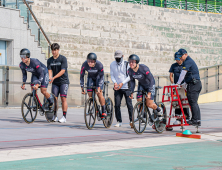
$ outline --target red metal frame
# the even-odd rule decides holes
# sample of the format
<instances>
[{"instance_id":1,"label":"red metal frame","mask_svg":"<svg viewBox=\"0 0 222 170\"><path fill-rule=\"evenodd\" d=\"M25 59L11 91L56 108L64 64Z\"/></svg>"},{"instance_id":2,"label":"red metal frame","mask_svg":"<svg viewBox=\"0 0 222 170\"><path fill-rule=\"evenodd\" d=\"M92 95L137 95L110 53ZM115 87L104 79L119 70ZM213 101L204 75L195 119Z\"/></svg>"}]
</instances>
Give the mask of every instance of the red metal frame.
<instances>
[{"instance_id":1,"label":"red metal frame","mask_svg":"<svg viewBox=\"0 0 222 170\"><path fill-rule=\"evenodd\" d=\"M171 102L170 105L170 110L169 119L167 123L166 128L170 127L181 126L189 126L191 125L187 124L187 123L184 113L182 105L183 106L189 105L189 107L190 107L189 103L182 103L182 101L188 101L187 96L186 98L181 100L179 96L179 94L177 88L179 86L175 85L170 85L172 86L164 86L162 100L163 104L165 102ZM180 107L182 113L182 117L172 116L171 117L172 113L172 109L173 105L172 107L173 102L178 102L178 104ZM170 122L171 118L181 118L181 124L177 125L170 125ZM165 99L166 97L166 93L167 93L171 95L166 98L168 99ZM183 123L183 119L184 121L186 123ZM173 94L176 92L176 95ZM176 97L176 99L173 98Z\"/></svg>"}]
</instances>

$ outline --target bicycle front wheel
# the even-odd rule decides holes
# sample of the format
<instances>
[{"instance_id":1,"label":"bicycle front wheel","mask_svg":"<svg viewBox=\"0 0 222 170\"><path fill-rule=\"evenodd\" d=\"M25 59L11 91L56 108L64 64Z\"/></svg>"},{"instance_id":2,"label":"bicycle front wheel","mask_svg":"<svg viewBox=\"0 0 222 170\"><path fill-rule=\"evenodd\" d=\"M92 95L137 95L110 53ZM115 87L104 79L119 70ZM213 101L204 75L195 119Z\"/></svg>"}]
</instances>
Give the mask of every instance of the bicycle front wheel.
<instances>
[{"instance_id":1,"label":"bicycle front wheel","mask_svg":"<svg viewBox=\"0 0 222 170\"><path fill-rule=\"evenodd\" d=\"M145 130L147 125L148 119L147 109L145 105L144 111L142 111L143 106L143 102L137 102L134 107L133 112L132 119L134 130L137 134L142 134Z\"/></svg>"},{"instance_id":2,"label":"bicycle front wheel","mask_svg":"<svg viewBox=\"0 0 222 170\"><path fill-rule=\"evenodd\" d=\"M113 120L113 116L114 108L113 110L114 105L113 107L113 102L111 98L109 97L107 97L105 101L106 101L106 106L107 116L105 120L103 120L103 123L106 128L110 128L111 124L112 125Z\"/></svg>"},{"instance_id":3,"label":"bicycle front wheel","mask_svg":"<svg viewBox=\"0 0 222 170\"><path fill-rule=\"evenodd\" d=\"M29 93L25 95L22 101L21 108L22 116L25 122L29 124L30 123L34 122L37 116L38 109L38 105L36 97L35 96L34 98L32 93Z\"/></svg>"},{"instance_id":4,"label":"bicycle front wheel","mask_svg":"<svg viewBox=\"0 0 222 170\"><path fill-rule=\"evenodd\" d=\"M88 129L92 129L94 127L96 120L96 112L97 112L95 100L93 104L93 98L91 97L89 98L88 98L85 104L84 115L85 123Z\"/></svg>"}]
</instances>

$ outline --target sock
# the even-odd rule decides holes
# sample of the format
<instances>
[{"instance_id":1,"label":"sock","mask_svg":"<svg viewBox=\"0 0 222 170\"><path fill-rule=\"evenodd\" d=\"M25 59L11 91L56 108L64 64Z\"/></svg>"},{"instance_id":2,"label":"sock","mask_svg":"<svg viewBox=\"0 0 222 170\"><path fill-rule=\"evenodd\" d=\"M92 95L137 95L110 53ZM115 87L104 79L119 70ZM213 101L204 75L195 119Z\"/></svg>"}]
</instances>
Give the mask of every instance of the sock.
<instances>
[{"instance_id":1,"label":"sock","mask_svg":"<svg viewBox=\"0 0 222 170\"><path fill-rule=\"evenodd\" d=\"M160 112L161 110L158 106L156 110L158 112Z\"/></svg>"},{"instance_id":2,"label":"sock","mask_svg":"<svg viewBox=\"0 0 222 170\"><path fill-rule=\"evenodd\" d=\"M53 103L51 99L51 97L50 97L46 100L48 100L49 104Z\"/></svg>"},{"instance_id":3,"label":"sock","mask_svg":"<svg viewBox=\"0 0 222 170\"><path fill-rule=\"evenodd\" d=\"M102 113L106 113L106 106L104 104L102 107Z\"/></svg>"},{"instance_id":4,"label":"sock","mask_svg":"<svg viewBox=\"0 0 222 170\"><path fill-rule=\"evenodd\" d=\"M65 111L63 111L63 115L66 119L66 116L67 112Z\"/></svg>"}]
</instances>

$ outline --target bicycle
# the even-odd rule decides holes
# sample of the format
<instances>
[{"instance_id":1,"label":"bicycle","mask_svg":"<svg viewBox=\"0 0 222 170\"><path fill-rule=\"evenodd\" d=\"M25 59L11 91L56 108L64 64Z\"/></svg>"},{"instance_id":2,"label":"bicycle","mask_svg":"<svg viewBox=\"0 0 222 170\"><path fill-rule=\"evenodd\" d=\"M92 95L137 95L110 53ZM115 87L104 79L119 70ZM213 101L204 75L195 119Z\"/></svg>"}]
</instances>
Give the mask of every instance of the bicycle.
<instances>
[{"instance_id":1,"label":"bicycle","mask_svg":"<svg viewBox=\"0 0 222 170\"><path fill-rule=\"evenodd\" d=\"M93 97L88 98L85 103L84 115L85 123L88 129L92 129L94 127L96 120L96 116L98 121L102 120L101 119L102 112L100 108L100 104L99 106L95 97L95 93L96 87L94 86L90 86L92 87L85 87L86 89L88 88L93 89L92 96ZM105 102L107 114L107 116L105 120L103 120L103 123L106 128L108 128L112 125L113 119L113 102L111 98L109 97L108 96L108 91L106 94ZM109 81L105 81L104 84L103 96L105 96L105 88L107 85L107 92L108 90L108 85ZM91 121L92 119L92 123Z\"/></svg>"},{"instance_id":2,"label":"bicycle","mask_svg":"<svg viewBox=\"0 0 222 170\"><path fill-rule=\"evenodd\" d=\"M164 113L160 116L158 116L156 111L154 109L152 116L149 109L146 105L145 96L147 96L147 92L142 90L139 91L135 91L132 93L138 92L142 92L142 101L137 102L134 107L133 112L132 119L134 131L138 134L142 134L145 130L147 125L148 124L159 133L161 133L165 130L167 117L165 105L162 103L161 102L157 103L156 102L156 95L155 93L154 101L158 106L162 108L163 112ZM156 87L156 89L159 89L161 87Z\"/></svg>"},{"instance_id":3,"label":"bicycle","mask_svg":"<svg viewBox=\"0 0 222 170\"><path fill-rule=\"evenodd\" d=\"M55 96L52 94L50 94L50 97L53 98L53 105L51 110L50 111L48 107L49 103L48 101L44 96L43 104L41 104L41 103L38 96L36 92L38 90L34 90L33 88L32 93L27 93L24 97L22 101L21 108L22 115L25 122L29 124L34 122L37 116L38 110L41 116L44 116L45 114L46 119L48 122L52 122L53 115L57 116L57 102ZM34 84L32 83L24 83L27 84Z\"/></svg>"}]
</instances>

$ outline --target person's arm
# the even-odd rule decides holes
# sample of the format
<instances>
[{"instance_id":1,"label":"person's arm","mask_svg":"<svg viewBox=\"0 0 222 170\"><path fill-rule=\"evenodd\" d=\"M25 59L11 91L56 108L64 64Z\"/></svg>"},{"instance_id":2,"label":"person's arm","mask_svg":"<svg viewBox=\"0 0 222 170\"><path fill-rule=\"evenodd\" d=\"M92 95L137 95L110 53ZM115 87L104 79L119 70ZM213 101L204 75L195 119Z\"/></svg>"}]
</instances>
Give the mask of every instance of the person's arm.
<instances>
[{"instance_id":1,"label":"person's arm","mask_svg":"<svg viewBox=\"0 0 222 170\"><path fill-rule=\"evenodd\" d=\"M180 83L184 80L186 73L187 75L187 70L182 70L182 72L181 72L177 83L175 84L182 84Z\"/></svg>"},{"instance_id":2,"label":"person's arm","mask_svg":"<svg viewBox=\"0 0 222 170\"><path fill-rule=\"evenodd\" d=\"M84 82L85 68L84 63L83 63L80 73L80 85L83 90L84 87Z\"/></svg>"},{"instance_id":3,"label":"person's arm","mask_svg":"<svg viewBox=\"0 0 222 170\"><path fill-rule=\"evenodd\" d=\"M130 78L129 73L127 77L122 83L124 84L128 83L130 80ZM130 69L128 62L127 63L127 68L126 72L128 72L129 67Z\"/></svg>"},{"instance_id":4,"label":"person's arm","mask_svg":"<svg viewBox=\"0 0 222 170\"><path fill-rule=\"evenodd\" d=\"M103 86L104 82L104 72L103 65L101 64L98 71L98 85L97 86L101 88Z\"/></svg>"},{"instance_id":5,"label":"person's arm","mask_svg":"<svg viewBox=\"0 0 222 170\"><path fill-rule=\"evenodd\" d=\"M27 77L27 71L24 69L23 68L21 65L22 64L19 65L22 72L23 78L23 84L26 83ZM25 87L24 84L23 86Z\"/></svg>"},{"instance_id":6,"label":"person's arm","mask_svg":"<svg viewBox=\"0 0 222 170\"><path fill-rule=\"evenodd\" d=\"M153 91L153 87L155 84L155 80L153 76L148 67L144 67L144 71L145 77L149 80L150 84L149 82L148 92L151 93Z\"/></svg>"},{"instance_id":7,"label":"person's arm","mask_svg":"<svg viewBox=\"0 0 222 170\"><path fill-rule=\"evenodd\" d=\"M171 84L174 84L173 74L174 73L170 72L170 77L169 75L170 79Z\"/></svg>"},{"instance_id":8,"label":"person's arm","mask_svg":"<svg viewBox=\"0 0 222 170\"><path fill-rule=\"evenodd\" d=\"M114 84L117 83L117 82L114 76L114 71L113 73L114 67L112 63L110 66L110 73L111 79Z\"/></svg>"},{"instance_id":9,"label":"person's arm","mask_svg":"<svg viewBox=\"0 0 222 170\"><path fill-rule=\"evenodd\" d=\"M39 76L39 78L37 82L36 83L40 85L43 80L44 76L44 73L42 67L41 67L39 62L36 66L36 71Z\"/></svg>"}]
</instances>

